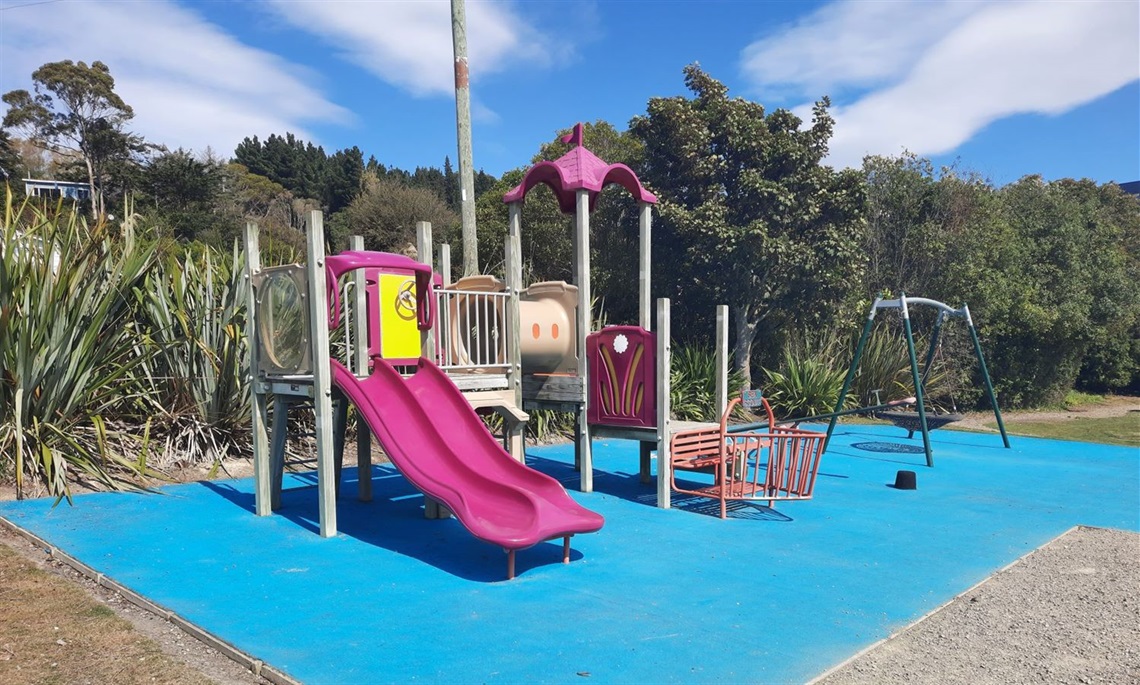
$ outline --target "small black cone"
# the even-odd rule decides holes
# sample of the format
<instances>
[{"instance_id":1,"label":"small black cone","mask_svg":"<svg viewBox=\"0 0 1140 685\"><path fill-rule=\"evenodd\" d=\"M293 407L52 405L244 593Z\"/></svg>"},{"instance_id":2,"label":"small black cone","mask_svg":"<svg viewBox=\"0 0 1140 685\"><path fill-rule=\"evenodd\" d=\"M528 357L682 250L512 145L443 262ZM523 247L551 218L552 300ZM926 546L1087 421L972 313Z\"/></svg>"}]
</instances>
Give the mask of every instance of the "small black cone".
<instances>
[{"instance_id":1,"label":"small black cone","mask_svg":"<svg viewBox=\"0 0 1140 685\"><path fill-rule=\"evenodd\" d=\"M901 470L897 472L894 487L901 490L914 490L917 488L916 479L916 471Z\"/></svg>"}]
</instances>

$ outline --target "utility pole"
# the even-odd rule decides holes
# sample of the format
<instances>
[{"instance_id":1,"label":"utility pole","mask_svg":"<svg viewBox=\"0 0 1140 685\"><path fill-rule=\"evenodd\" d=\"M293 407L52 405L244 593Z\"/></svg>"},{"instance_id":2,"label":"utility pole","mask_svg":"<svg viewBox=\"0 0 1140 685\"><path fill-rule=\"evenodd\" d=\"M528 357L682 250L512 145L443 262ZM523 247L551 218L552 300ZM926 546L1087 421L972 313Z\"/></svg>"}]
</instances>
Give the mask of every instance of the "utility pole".
<instances>
[{"instance_id":1,"label":"utility pole","mask_svg":"<svg viewBox=\"0 0 1140 685\"><path fill-rule=\"evenodd\" d=\"M479 271L478 263L473 168L468 60L467 51L465 11L465 0L451 0L452 28L453 40L459 172L460 180L461 220L463 248L463 276L477 275Z\"/></svg>"}]
</instances>

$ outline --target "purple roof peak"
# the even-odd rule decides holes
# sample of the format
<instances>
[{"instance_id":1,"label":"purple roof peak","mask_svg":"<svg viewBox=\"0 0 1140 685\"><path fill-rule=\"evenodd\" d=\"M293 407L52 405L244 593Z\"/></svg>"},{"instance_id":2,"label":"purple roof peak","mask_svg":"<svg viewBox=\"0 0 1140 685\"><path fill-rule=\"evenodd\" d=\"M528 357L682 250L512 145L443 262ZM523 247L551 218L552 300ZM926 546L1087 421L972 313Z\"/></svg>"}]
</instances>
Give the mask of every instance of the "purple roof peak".
<instances>
[{"instance_id":1,"label":"purple roof peak","mask_svg":"<svg viewBox=\"0 0 1140 685\"><path fill-rule=\"evenodd\" d=\"M616 183L627 189L639 202L656 203L658 199L642 186L635 173L625 164L607 164L583 145L584 127L579 122L568 135L562 137L560 141L576 145L556 161L541 161L530 168L520 184L504 195L504 203L521 202L529 190L539 183L545 183L552 189L558 199L561 212L569 214L575 212L575 198L578 190L587 190L589 194L589 210L593 211L597 196L606 184Z\"/></svg>"}]
</instances>

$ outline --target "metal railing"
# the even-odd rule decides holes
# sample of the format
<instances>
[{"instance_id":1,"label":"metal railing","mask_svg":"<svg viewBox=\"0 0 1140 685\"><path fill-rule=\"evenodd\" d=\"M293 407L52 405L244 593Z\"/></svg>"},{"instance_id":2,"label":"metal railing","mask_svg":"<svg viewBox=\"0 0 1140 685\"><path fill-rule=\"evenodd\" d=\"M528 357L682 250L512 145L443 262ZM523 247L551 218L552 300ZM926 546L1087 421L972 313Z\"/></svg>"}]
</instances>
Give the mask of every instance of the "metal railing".
<instances>
[{"instance_id":1,"label":"metal railing","mask_svg":"<svg viewBox=\"0 0 1140 685\"><path fill-rule=\"evenodd\" d=\"M438 366L448 373L478 372L507 374L509 368L506 317L510 292L479 292L438 289L436 293L436 314L435 331Z\"/></svg>"}]
</instances>

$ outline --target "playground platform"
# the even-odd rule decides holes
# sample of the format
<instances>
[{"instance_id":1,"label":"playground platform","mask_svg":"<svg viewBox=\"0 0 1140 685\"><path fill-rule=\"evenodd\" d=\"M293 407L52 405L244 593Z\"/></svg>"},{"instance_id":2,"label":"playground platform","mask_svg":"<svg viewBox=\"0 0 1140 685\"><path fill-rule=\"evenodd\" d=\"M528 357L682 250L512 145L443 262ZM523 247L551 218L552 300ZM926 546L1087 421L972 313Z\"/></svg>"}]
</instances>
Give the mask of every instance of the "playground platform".
<instances>
[{"instance_id":1,"label":"playground platform","mask_svg":"<svg viewBox=\"0 0 1140 685\"><path fill-rule=\"evenodd\" d=\"M821 466L814 501L781 504L777 510L736 502L723 522L714 501L676 498L671 511L654 508L654 486L638 483L638 444L619 440L595 442L596 491L573 498L607 518L601 532L574 537L571 563L563 566L561 542L543 543L518 555L518 578L503 581L503 551L470 537L455 520L424 520L421 497L390 466L379 467L372 503L358 503L350 469L338 504L339 536L328 540L317 536L315 473L289 477L279 515L255 518L250 479L167 486L160 495L91 494L53 508L51 499L0 503L0 516L256 659L306 683L389 682L619 683L672 682L803 682L903 627L1035 548L1078 524L1140 531L1140 451L1130 448L1015 437L1008 451L996 435L943 431L933 434L936 467L926 469L920 442L889 426L840 425ZM527 449L529 464L573 486L572 445ZM898 469L917 471L916 491L892 488Z\"/></svg>"}]
</instances>

